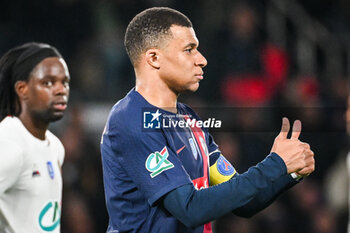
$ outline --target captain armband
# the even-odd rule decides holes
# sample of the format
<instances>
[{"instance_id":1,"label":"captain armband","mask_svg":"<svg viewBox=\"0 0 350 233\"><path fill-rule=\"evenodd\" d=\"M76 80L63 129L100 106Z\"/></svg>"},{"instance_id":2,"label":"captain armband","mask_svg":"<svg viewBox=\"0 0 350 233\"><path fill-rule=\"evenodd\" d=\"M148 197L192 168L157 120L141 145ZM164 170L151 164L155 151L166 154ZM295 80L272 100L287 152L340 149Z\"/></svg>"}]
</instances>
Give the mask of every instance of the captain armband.
<instances>
[{"instance_id":1,"label":"captain armband","mask_svg":"<svg viewBox=\"0 0 350 233\"><path fill-rule=\"evenodd\" d=\"M230 179L237 173L235 169L231 164L224 156L220 155L216 162L209 168L210 180L210 184L211 186L219 184L227 181Z\"/></svg>"}]
</instances>

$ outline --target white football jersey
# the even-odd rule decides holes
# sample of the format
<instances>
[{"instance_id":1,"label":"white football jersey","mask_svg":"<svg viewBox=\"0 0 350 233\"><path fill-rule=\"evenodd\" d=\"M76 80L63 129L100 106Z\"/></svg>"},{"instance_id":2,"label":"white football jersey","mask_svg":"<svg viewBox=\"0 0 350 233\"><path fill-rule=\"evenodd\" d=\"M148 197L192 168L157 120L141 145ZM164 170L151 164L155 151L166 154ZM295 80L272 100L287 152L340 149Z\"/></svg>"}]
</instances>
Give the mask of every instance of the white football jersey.
<instances>
[{"instance_id":1,"label":"white football jersey","mask_svg":"<svg viewBox=\"0 0 350 233\"><path fill-rule=\"evenodd\" d=\"M60 228L62 185L61 167L64 159L64 147L57 137L47 130L45 140L40 140L31 134L17 117L9 117L9 116L0 121L0 233L60 233Z\"/></svg>"}]
</instances>

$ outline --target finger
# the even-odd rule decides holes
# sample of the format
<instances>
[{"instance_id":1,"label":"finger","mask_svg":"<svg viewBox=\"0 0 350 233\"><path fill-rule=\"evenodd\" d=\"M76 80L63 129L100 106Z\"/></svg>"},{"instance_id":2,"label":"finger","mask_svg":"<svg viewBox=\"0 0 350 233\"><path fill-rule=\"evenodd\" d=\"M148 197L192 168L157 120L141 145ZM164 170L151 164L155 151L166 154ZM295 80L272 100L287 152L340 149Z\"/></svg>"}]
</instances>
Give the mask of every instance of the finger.
<instances>
[{"instance_id":1,"label":"finger","mask_svg":"<svg viewBox=\"0 0 350 233\"><path fill-rule=\"evenodd\" d=\"M308 167L306 167L296 172L297 175L302 176L308 176L311 172L312 174L312 169Z\"/></svg>"},{"instance_id":2,"label":"finger","mask_svg":"<svg viewBox=\"0 0 350 233\"><path fill-rule=\"evenodd\" d=\"M309 148L305 148L304 154L308 157L314 157L314 152ZM302 146L306 147L308 146L304 145Z\"/></svg>"},{"instance_id":3,"label":"finger","mask_svg":"<svg viewBox=\"0 0 350 233\"><path fill-rule=\"evenodd\" d=\"M292 129L292 132L291 139L298 139L300 135L302 127L302 125L300 120L295 120L297 121L294 121Z\"/></svg>"},{"instance_id":4,"label":"finger","mask_svg":"<svg viewBox=\"0 0 350 233\"><path fill-rule=\"evenodd\" d=\"M299 175L303 176L307 175L306 176L313 172L315 169L315 161L312 156L312 158L308 159L307 164L305 167L296 172Z\"/></svg>"},{"instance_id":5,"label":"finger","mask_svg":"<svg viewBox=\"0 0 350 233\"><path fill-rule=\"evenodd\" d=\"M297 175L302 176L307 176L311 174L315 169L314 170L314 166L309 166L311 167L306 167L296 172Z\"/></svg>"},{"instance_id":6,"label":"finger","mask_svg":"<svg viewBox=\"0 0 350 233\"><path fill-rule=\"evenodd\" d=\"M284 117L282 119L282 125L281 130L278 136L280 138L286 139L289 131L290 129L290 124L288 118Z\"/></svg>"},{"instance_id":7,"label":"finger","mask_svg":"<svg viewBox=\"0 0 350 233\"><path fill-rule=\"evenodd\" d=\"M309 144L304 142L301 142L302 146L307 150L311 150L311 148Z\"/></svg>"},{"instance_id":8,"label":"finger","mask_svg":"<svg viewBox=\"0 0 350 233\"><path fill-rule=\"evenodd\" d=\"M308 150L306 154L312 157L314 157L314 152L312 150Z\"/></svg>"},{"instance_id":9,"label":"finger","mask_svg":"<svg viewBox=\"0 0 350 233\"><path fill-rule=\"evenodd\" d=\"M296 172L297 175L302 177L306 177L310 175L312 173L310 172L311 173L303 172L302 174L298 172Z\"/></svg>"}]
</instances>

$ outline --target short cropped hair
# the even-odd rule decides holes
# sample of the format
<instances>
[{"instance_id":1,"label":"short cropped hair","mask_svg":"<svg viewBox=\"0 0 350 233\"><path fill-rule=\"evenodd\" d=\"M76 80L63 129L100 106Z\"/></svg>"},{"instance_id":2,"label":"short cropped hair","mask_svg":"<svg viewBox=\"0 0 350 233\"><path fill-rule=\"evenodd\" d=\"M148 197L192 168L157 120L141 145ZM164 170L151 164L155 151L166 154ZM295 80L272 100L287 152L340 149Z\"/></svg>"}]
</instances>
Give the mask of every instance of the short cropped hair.
<instances>
[{"instance_id":1,"label":"short cropped hair","mask_svg":"<svg viewBox=\"0 0 350 233\"><path fill-rule=\"evenodd\" d=\"M135 16L131 21L127 27L124 40L124 44L129 57L134 67L138 62L141 54L145 52L151 48L161 48L162 45L164 45L164 40L172 36L170 28L173 25L188 27L192 27L192 24L188 17L180 12L170 8L164 7L154 7L145 10Z\"/></svg>"}]
</instances>

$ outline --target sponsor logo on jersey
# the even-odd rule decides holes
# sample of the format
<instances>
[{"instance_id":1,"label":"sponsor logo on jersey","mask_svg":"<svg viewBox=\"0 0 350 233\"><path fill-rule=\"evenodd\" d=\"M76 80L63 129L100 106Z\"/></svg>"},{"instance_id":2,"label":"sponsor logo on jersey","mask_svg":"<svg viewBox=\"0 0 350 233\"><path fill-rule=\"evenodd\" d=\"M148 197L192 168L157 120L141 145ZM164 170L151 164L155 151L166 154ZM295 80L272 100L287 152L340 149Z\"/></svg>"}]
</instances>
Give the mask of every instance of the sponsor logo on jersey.
<instances>
[{"instance_id":1,"label":"sponsor logo on jersey","mask_svg":"<svg viewBox=\"0 0 350 233\"><path fill-rule=\"evenodd\" d=\"M45 230L43 231L49 232L54 231L60 224L60 220L61 212L60 207L58 203L58 201L50 201L45 204L39 215L38 221L40 229Z\"/></svg>"},{"instance_id":2,"label":"sponsor logo on jersey","mask_svg":"<svg viewBox=\"0 0 350 233\"><path fill-rule=\"evenodd\" d=\"M39 177L40 175L40 170L39 172L38 167L34 162L33 166L32 171L33 169L32 176L33 177Z\"/></svg>"},{"instance_id":3,"label":"sponsor logo on jersey","mask_svg":"<svg viewBox=\"0 0 350 233\"><path fill-rule=\"evenodd\" d=\"M229 161L227 161L225 157L221 156L220 156L217 162L217 169L221 175L227 176L231 175L235 173L235 169L234 168Z\"/></svg>"},{"instance_id":4,"label":"sponsor logo on jersey","mask_svg":"<svg viewBox=\"0 0 350 233\"><path fill-rule=\"evenodd\" d=\"M54 179L54 174L55 176L54 171L54 169L51 161L48 161L47 163L47 167L49 175L51 179Z\"/></svg>"},{"instance_id":5,"label":"sponsor logo on jersey","mask_svg":"<svg viewBox=\"0 0 350 233\"><path fill-rule=\"evenodd\" d=\"M32 177L36 177L40 176L40 172L37 170L36 170L32 172Z\"/></svg>"},{"instance_id":6,"label":"sponsor logo on jersey","mask_svg":"<svg viewBox=\"0 0 350 233\"><path fill-rule=\"evenodd\" d=\"M153 178L155 177L164 171L170 169L174 167L174 165L167 159L169 155L166 145L160 152L156 151L156 152L150 154L147 158L145 164L146 169L150 172L151 172L150 176Z\"/></svg>"},{"instance_id":7,"label":"sponsor logo on jersey","mask_svg":"<svg viewBox=\"0 0 350 233\"><path fill-rule=\"evenodd\" d=\"M159 109L156 109L158 110L154 112L150 111L144 111L143 114L143 127L146 129L160 129L161 125L161 113L159 113Z\"/></svg>"},{"instance_id":8,"label":"sponsor logo on jersey","mask_svg":"<svg viewBox=\"0 0 350 233\"><path fill-rule=\"evenodd\" d=\"M177 150L176 153L179 154L186 146L185 144L184 146Z\"/></svg>"}]
</instances>

